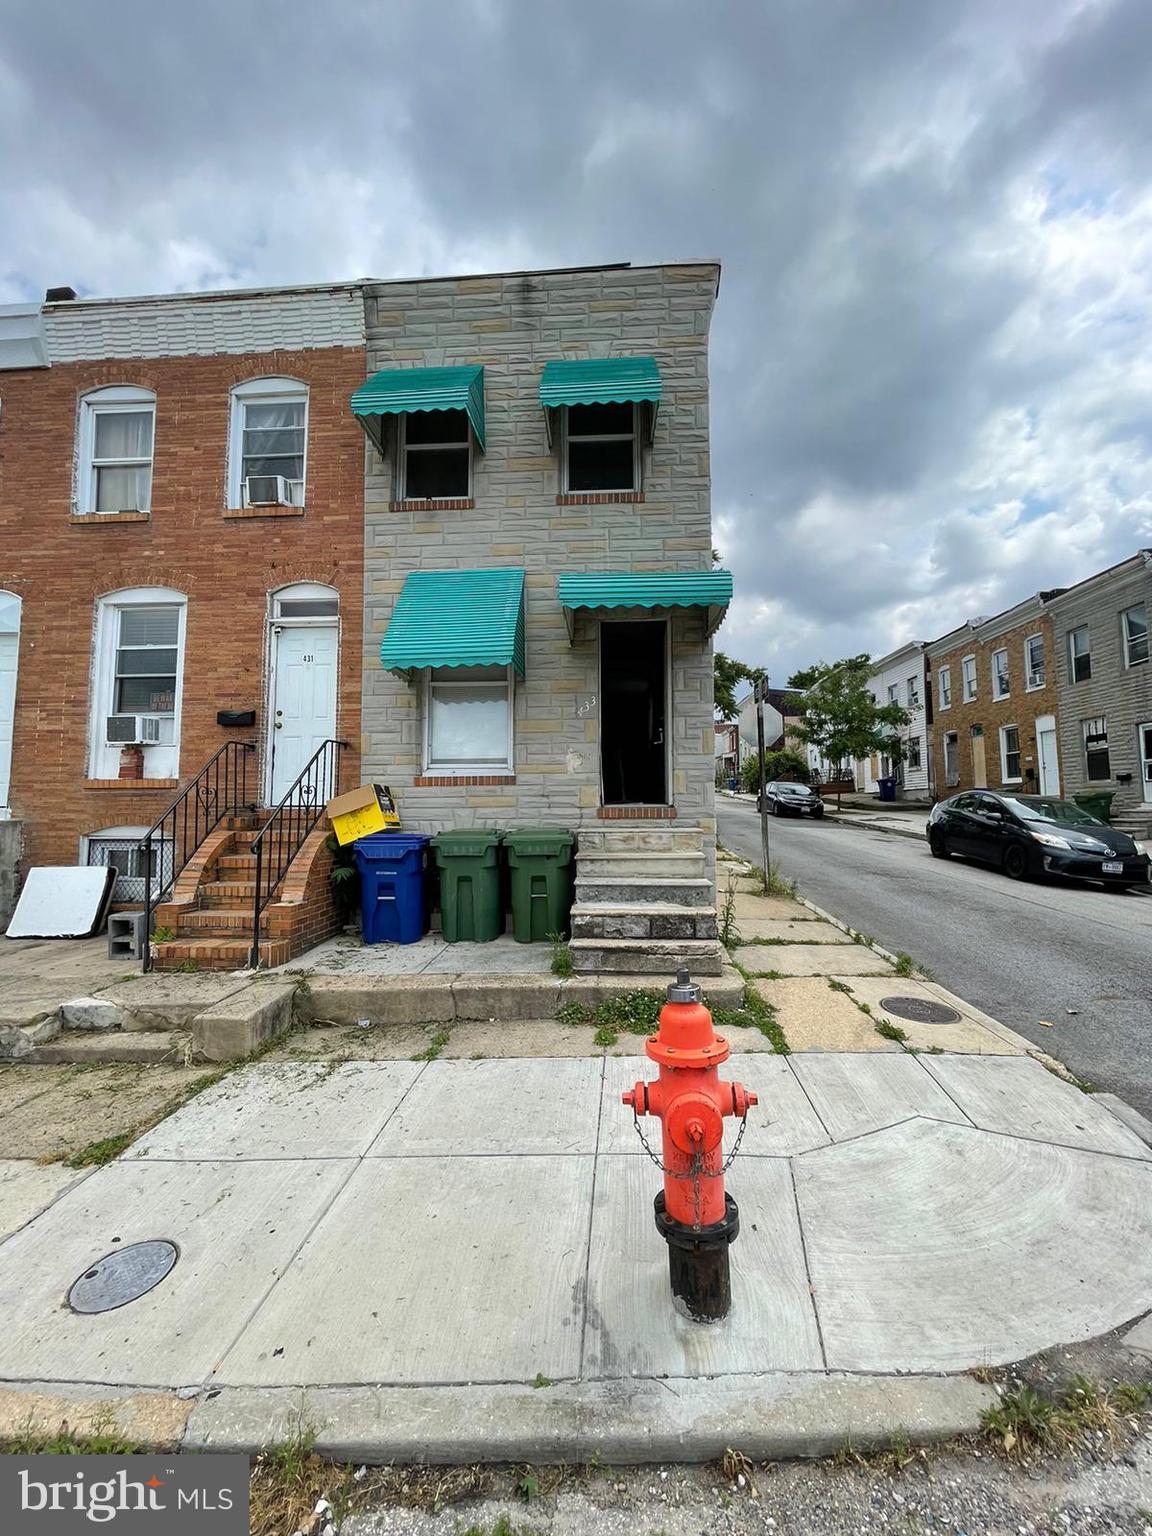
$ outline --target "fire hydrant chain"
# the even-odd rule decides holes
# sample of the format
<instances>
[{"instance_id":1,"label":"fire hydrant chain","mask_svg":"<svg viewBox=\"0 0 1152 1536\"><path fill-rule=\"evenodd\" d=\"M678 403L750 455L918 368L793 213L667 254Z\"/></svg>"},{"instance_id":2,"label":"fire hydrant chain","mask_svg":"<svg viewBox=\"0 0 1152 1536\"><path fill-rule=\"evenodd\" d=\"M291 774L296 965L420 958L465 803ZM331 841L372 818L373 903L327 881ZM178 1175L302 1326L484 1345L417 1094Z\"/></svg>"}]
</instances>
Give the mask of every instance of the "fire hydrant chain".
<instances>
[{"instance_id":1,"label":"fire hydrant chain","mask_svg":"<svg viewBox=\"0 0 1152 1536\"><path fill-rule=\"evenodd\" d=\"M691 1170L680 1172L668 1168L654 1151L644 1134L634 1108L634 1128L645 1152L657 1168L669 1178L677 1180L685 1180L698 1176ZM720 1168L712 1171L702 1171L700 1176L708 1178L722 1177L730 1168L738 1152L748 1124L748 1114L747 1109L740 1118L740 1127L731 1151ZM697 1154L693 1161L694 1169L698 1163L702 1167L702 1154Z\"/></svg>"}]
</instances>

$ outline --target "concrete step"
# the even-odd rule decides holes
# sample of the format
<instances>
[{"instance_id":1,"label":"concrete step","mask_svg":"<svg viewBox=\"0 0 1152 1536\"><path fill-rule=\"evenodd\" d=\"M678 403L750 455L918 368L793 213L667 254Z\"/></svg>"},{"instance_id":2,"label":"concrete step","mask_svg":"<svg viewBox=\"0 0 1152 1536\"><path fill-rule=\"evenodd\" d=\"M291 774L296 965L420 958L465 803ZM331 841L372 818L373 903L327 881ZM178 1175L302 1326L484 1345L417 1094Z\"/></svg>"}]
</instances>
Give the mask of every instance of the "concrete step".
<instances>
[{"instance_id":1,"label":"concrete step","mask_svg":"<svg viewBox=\"0 0 1152 1536\"><path fill-rule=\"evenodd\" d=\"M191 1036L183 1030L133 1031L122 1032L114 1030L97 1032L79 1031L61 1033L56 1039L37 1047L33 1053L24 1059L31 1064L183 1063L191 1058Z\"/></svg>"},{"instance_id":2,"label":"concrete step","mask_svg":"<svg viewBox=\"0 0 1152 1536\"><path fill-rule=\"evenodd\" d=\"M246 905L250 911L255 892L255 881L233 880L225 881L219 880L201 884L198 888L198 896L202 905L206 907L241 907Z\"/></svg>"},{"instance_id":3,"label":"concrete step","mask_svg":"<svg viewBox=\"0 0 1152 1536\"><path fill-rule=\"evenodd\" d=\"M608 876L628 878L652 877L661 878L700 878L705 874L706 865L703 853L681 850L650 852L642 852L635 850L609 851L597 849L587 852L579 850L576 860L577 877L582 879Z\"/></svg>"},{"instance_id":4,"label":"concrete step","mask_svg":"<svg viewBox=\"0 0 1152 1536\"><path fill-rule=\"evenodd\" d=\"M604 851L669 851L678 850L697 852L702 850L703 834L700 828L687 824L640 823L582 829L578 834L578 847L581 852Z\"/></svg>"},{"instance_id":5,"label":"concrete step","mask_svg":"<svg viewBox=\"0 0 1152 1536\"><path fill-rule=\"evenodd\" d=\"M711 881L703 878L667 878L612 876L588 876L578 867L575 885L575 897L578 904L638 906L666 904L704 908L712 908L714 904L714 889Z\"/></svg>"},{"instance_id":6,"label":"concrete step","mask_svg":"<svg viewBox=\"0 0 1152 1536\"><path fill-rule=\"evenodd\" d=\"M716 939L574 939L569 944L576 974L625 972L670 977L680 966L686 966L693 976L720 976L724 967L723 950Z\"/></svg>"},{"instance_id":7,"label":"concrete step","mask_svg":"<svg viewBox=\"0 0 1152 1536\"><path fill-rule=\"evenodd\" d=\"M630 904L591 903L574 905L571 914L571 930L573 938L590 939L717 939L717 917L715 909L661 902L649 904Z\"/></svg>"}]
</instances>

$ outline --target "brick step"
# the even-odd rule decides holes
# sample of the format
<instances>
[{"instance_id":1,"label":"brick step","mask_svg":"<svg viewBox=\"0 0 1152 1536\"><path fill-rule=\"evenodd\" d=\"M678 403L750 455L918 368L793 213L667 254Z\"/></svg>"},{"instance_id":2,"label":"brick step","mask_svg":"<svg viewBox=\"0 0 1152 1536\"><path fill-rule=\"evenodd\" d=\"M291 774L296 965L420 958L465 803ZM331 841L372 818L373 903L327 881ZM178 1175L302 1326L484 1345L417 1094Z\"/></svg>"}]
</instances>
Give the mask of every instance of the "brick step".
<instances>
[{"instance_id":1,"label":"brick step","mask_svg":"<svg viewBox=\"0 0 1152 1536\"><path fill-rule=\"evenodd\" d=\"M686 966L694 977L721 975L723 970L723 950L716 939L638 939L574 938L569 945L576 974L625 972L631 974L674 975L678 968Z\"/></svg>"},{"instance_id":2,"label":"brick step","mask_svg":"<svg viewBox=\"0 0 1152 1536\"><path fill-rule=\"evenodd\" d=\"M636 823L599 828L582 829L578 834L578 846L581 853L598 851L613 852L632 850L643 852L674 851L701 852L703 835L700 828L685 824Z\"/></svg>"},{"instance_id":3,"label":"brick step","mask_svg":"<svg viewBox=\"0 0 1152 1536\"><path fill-rule=\"evenodd\" d=\"M214 867L217 874L230 880L255 880L256 864L255 856L251 854L230 854L219 856Z\"/></svg>"},{"instance_id":4,"label":"brick step","mask_svg":"<svg viewBox=\"0 0 1152 1536\"><path fill-rule=\"evenodd\" d=\"M207 970L240 970L248 967L251 944L249 940L214 935L192 939L182 937L152 946L153 965L156 970L171 971L184 968ZM259 953L261 966L285 965L291 957L291 945L289 940L261 940Z\"/></svg>"},{"instance_id":5,"label":"brick step","mask_svg":"<svg viewBox=\"0 0 1152 1536\"><path fill-rule=\"evenodd\" d=\"M703 908L714 908L714 891L712 882L706 879L598 876L589 877L578 866L575 887L576 902L580 904L638 906L665 904Z\"/></svg>"},{"instance_id":6,"label":"brick step","mask_svg":"<svg viewBox=\"0 0 1152 1536\"><path fill-rule=\"evenodd\" d=\"M705 871L705 859L703 853L678 850L643 852L631 849L616 851L596 849L586 853L582 848L577 855L577 876L584 880L598 877L637 878L648 876L659 878L701 878Z\"/></svg>"},{"instance_id":7,"label":"brick step","mask_svg":"<svg viewBox=\"0 0 1152 1536\"><path fill-rule=\"evenodd\" d=\"M715 909L664 903L640 904L586 904L576 904L571 911L571 931L574 938L593 939L717 939L717 917Z\"/></svg>"},{"instance_id":8,"label":"brick step","mask_svg":"<svg viewBox=\"0 0 1152 1536\"><path fill-rule=\"evenodd\" d=\"M223 933L251 931L252 919L251 905L232 908L216 907L184 913L179 919L178 934L200 935L204 933Z\"/></svg>"},{"instance_id":9,"label":"brick step","mask_svg":"<svg viewBox=\"0 0 1152 1536\"><path fill-rule=\"evenodd\" d=\"M247 905L250 909L255 892L255 880L216 880L199 885L197 893L203 906L218 907L240 906Z\"/></svg>"}]
</instances>

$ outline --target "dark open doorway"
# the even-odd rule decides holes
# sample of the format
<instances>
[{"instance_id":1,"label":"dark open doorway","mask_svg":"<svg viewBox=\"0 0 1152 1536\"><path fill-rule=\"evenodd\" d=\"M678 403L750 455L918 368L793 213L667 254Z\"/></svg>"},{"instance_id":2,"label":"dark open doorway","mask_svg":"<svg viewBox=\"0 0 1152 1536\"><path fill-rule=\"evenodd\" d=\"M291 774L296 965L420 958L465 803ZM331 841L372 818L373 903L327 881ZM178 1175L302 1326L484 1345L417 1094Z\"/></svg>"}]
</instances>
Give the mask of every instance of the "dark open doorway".
<instances>
[{"instance_id":1,"label":"dark open doorway","mask_svg":"<svg viewBox=\"0 0 1152 1536\"><path fill-rule=\"evenodd\" d=\"M601 627L601 755L604 804L667 805L666 692L666 621L640 622L602 622Z\"/></svg>"}]
</instances>

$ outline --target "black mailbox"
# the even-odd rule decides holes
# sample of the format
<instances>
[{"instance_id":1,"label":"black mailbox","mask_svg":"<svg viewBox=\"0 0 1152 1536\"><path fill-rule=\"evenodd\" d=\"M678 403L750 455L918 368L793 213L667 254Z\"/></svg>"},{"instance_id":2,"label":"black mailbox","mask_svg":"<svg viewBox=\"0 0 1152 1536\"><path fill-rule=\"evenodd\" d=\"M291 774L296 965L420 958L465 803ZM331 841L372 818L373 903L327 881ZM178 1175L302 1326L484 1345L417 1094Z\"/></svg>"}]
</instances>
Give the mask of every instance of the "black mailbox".
<instances>
[{"instance_id":1,"label":"black mailbox","mask_svg":"<svg viewBox=\"0 0 1152 1536\"><path fill-rule=\"evenodd\" d=\"M218 711L216 718L218 725L228 727L251 727L255 726L256 714L255 709L227 709Z\"/></svg>"}]
</instances>

